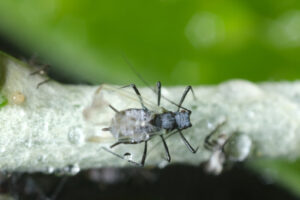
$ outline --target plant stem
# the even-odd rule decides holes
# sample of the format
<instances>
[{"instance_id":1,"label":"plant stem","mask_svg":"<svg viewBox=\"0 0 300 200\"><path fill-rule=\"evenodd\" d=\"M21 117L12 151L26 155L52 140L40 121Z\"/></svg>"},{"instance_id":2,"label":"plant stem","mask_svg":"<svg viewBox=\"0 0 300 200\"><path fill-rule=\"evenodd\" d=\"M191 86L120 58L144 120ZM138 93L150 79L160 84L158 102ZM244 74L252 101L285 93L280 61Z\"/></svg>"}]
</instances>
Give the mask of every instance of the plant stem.
<instances>
[{"instance_id":1,"label":"plant stem","mask_svg":"<svg viewBox=\"0 0 300 200\"><path fill-rule=\"evenodd\" d=\"M100 86L66 85L58 83L52 80L37 87L39 83L48 78L37 74L31 75L36 69L5 55L0 55L2 86L0 93L9 102L0 108L0 154L0 169L10 171L24 171L28 172L41 171L50 173L57 170L67 173L77 173L79 169L109 166L119 167L132 164L104 150L103 147L107 148L117 140L107 131L101 129L109 126L115 112L108 107L109 103L119 110L131 108L141 108L138 100L131 88L125 89L119 89L115 86L104 85ZM261 157L268 158L280 158L297 159L300 153L299 135L300 113L300 82L269 82L257 84L241 80L234 80L215 86L203 86L193 87L197 100L192 95L188 95L182 106L192 110L191 119L192 127L183 131L184 135L194 148L199 147L198 153L194 154L187 149L180 137L176 134L166 140L172 159L172 163L200 164L208 161L215 166L209 171L219 173L218 165L222 166L224 161L242 161L247 158L256 159ZM145 166L166 166L164 147L159 136L148 141L148 153ZM122 156L128 152L137 163L141 160L144 144L137 144L127 145L123 144L110 150ZM162 87L162 96L178 103L185 87ZM149 88L139 88L149 110L160 111L149 102L155 102L157 98ZM204 140L218 125L226 121L211 138L215 145L209 150L204 147ZM171 111L176 111L176 107L163 99L161 103L164 108Z\"/></svg>"}]
</instances>

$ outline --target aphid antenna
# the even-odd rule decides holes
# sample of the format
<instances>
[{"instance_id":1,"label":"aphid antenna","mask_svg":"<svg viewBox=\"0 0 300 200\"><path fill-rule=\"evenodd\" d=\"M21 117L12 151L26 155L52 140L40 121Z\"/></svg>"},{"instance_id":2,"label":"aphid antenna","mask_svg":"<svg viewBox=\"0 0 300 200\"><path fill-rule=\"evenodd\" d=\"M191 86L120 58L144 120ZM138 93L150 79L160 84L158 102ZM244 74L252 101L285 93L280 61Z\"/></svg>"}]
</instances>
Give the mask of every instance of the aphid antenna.
<instances>
[{"instance_id":1,"label":"aphid antenna","mask_svg":"<svg viewBox=\"0 0 300 200\"><path fill-rule=\"evenodd\" d=\"M153 89L150 85L140 74L134 67L130 61L128 59L124 53L122 54L123 58L127 64L137 77L147 86L150 90L156 94L157 94L157 92L154 88ZM163 99L165 99L165 100L179 108L183 109L187 111L191 112L190 110L186 108L181 105L179 105L171 100L167 98L161 94L160 94ZM190 90L192 91L194 97L195 99L195 95L193 89Z\"/></svg>"}]
</instances>

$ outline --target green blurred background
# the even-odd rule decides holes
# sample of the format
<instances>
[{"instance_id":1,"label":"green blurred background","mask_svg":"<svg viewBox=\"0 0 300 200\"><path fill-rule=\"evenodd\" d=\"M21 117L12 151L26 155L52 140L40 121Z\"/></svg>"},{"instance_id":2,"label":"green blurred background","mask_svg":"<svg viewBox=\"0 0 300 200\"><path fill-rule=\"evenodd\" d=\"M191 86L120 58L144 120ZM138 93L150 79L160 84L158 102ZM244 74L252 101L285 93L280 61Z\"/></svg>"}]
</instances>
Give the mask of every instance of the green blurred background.
<instances>
[{"instance_id":1,"label":"green blurred background","mask_svg":"<svg viewBox=\"0 0 300 200\"><path fill-rule=\"evenodd\" d=\"M0 2L0 33L30 55L36 54L56 70L70 77L79 78L94 83L101 83L106 82L120 84L131 82L141 83L123 59L124 54L140 74L151 84L160 79L165 85L184 84L211 84L234 78L241 78L253 81L284 80L298 79L300 72L300 1L292 0L250 0L246 1L230 0L224 1L220 0L208 1L191 0L187 1L179 0L159 0L145 1L133 0L125 1L121 0L105 1L79 0L8 0Z\"/></svg>"},{"instance_id":2,"label":"green blurred background","mask_svg":"<svg viewBox=\"0 0 300 200\"><path fill-rule=\"evenodd\" d=\"M294 0L216 0L212 1L196 0L154 0L150 1L130 0L95 1L86 0L3 0L0 3L0 37L29 57L35 55L43 62L51 65L51 70L73 80L82 80L92 83L113 83L122 85L134 82L140 86L141 82L128 65L124 58L128 59L134 67L150 84L160 80L164 85L209 84L214 84L234 78L240 78L252 81L266 81L295 80L300 78L300 1ZM293 163L280 161L261 161L250 164L263 173L273 176L274 180L281 182L293 190L296 194L300 195L300 160Z\"/></svg>"}]
</instances>

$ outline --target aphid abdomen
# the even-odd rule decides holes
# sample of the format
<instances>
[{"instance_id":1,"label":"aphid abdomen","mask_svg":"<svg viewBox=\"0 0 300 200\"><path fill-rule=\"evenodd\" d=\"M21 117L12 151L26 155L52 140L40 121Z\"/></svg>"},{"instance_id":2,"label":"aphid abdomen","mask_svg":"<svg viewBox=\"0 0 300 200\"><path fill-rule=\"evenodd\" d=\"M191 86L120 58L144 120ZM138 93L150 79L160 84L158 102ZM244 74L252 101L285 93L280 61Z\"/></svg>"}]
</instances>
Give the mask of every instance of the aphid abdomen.
<instances>
[{"instance_id":1,"label":"aphid abdomen","mask_svg":"<svg viewBox=\"0 0 300 200\"><path fill-rule=\"evenodd\" d=\"M115 138L119 140L122 139L127 139L133 142L140 142L148 140L152 134L153 133L160 131L160 128L153 126L150 122L153 118L154 114L152 112L142 109L129 109L122 111L118 112L112 120L110 128L110 130L112 134Z\"/></svg>"}]
</instances>

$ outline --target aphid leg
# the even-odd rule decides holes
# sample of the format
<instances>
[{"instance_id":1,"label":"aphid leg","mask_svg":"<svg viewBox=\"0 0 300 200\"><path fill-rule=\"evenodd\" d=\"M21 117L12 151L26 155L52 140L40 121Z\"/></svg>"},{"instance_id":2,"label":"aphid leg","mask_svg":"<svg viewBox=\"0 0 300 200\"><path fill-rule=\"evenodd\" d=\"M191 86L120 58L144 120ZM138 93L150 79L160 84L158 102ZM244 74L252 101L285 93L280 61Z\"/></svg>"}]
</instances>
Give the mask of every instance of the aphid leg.
<instances>
[{"instance_id":1,"label":"aphid leg","mask_svg":"<svg viewBox=\"0 0 300 200\"><path fill-rule=\"evenodd\" d=\"M112 148L120 144L138 144L139 142L123 141L119 141L115 143L110 146L110 148ZM140 164L142 166L144 166L147 154L147 141L145 141L145 144L143 156ZM130 161L128 160L129 162L133 162L135 163L134 161ZM113 154L115 154L114 152Z\"/></svg>"},{"instance_id":2,"label":"aphid leg","mask_svg":"<svg viewBox=\"0 0 300 200\"><path fill-rule=\"evenodd\" d=\"M160 137L161 137L166 153L167 157L167 161L170 162L171 160L171 158L168 147L164 138L161 134Z\"/></svg>"},{"instance_id":3,"label":"aphid leg","mask_svg":"<svg viewBox=\"0 0 300 200\"><path fill-rule=\"evenodd\" d=\"M109 105L109 106L114 112L119 113L119 111L111 105Z\"/></svg>"},{"instance_id":4,"label":"aphid leg","mask_svg":"<svg viewBox=\"0 0 300 200\"><path fill-rule=\"evenodd\" d=\"M197 98L194 91L192 87L191 86L191 90L194 100L198 99Z\"/></svg>"},{"instance_id":5,"label":"aphid leg","mask_svg":"<svg viewBox=\"0 0 300 200\"><path fill-rule=\"evenodd\" d=\"M108 149L104 147L101 148L108 152L112 154L117 157L127 161L130 163L134 164L138 166L141 166L141 164L132 160L125 159L124 156L122 156L114 152L113 152ZM127 154L126 152L125 154Z\"/></svg>"},{"instance_id":6,"label":"aphid leg","mask_svg":"<svg viewBox=\"0 0 300 200\"><path fill-rule=\"evenodd\" d=\"M50 81L52 79L47 78L47 79L37 84L36 88L39 89L40 86Z\"/></svg>"},{"instance_id":7,"label":"aphid leg","mask_svg":"<svg viewBox=\"0 0 300 200\"><path fill-rule=\"evenodd\" d=\"M148 110L145 106L143 102L143 100L140 93L135 84L129 84L131 85L124 86L121 88L132 87L138 97L140 102L143 109Z\"/></svg>"},{"instance_id":8,"label":"aphid leg","mask_svg":"<svg viewBox=\"0 0 300 200\"><path fill-rule=\"evenodd\" d=\"M195 149L193 148L183 135L181 131L179 130L178 129L179 133L179 134L181 138L187 147L192 153L196 153L198 151L199 147L199 146Z\"/></svg>"},{"instance_id":9,"label":"aphid leg","mask_svg":"<svg viewBox=\"0 0 300 200\"><path fill-rule=\"evenodd\" d=\"M178 109L177 112L181 109L179 108L183 108L181 106L183 102L184 101L186 96L191 89L194 94L192 87L193 86L187 86L184 92L178 105ZM191 110L185 109L189 111Z\"/></svg>"},{"instance_id":10,"label":"aphid leg","mask_svg":"<svg viewBox=\"0 0 300 200\"><path fill-rule=\"evenodd\" d=\"M141 142L135 142L124 140L126 141L122 140L120 140L110 146L110 148L112 148L120 144L137 144Z\"/></svg>"},{"instance_id":11,"label":"aphid leg","mask_svg":"<svg viewBox=\"0 0 300 200\"><path fill-rule=\"evenodd\" d=\"M157 93L158 97L157 101L157 105L160 106L161 94L161 83L159 80L157 83Z\"/></svg>"},{"instance_id":12,"label":"aphid leg","mask_svg":"<svg viewBox=\"0 0 300 200\"><path fill-rule=\"evenodd\" d=\"M224 121L216 126L209 134L209 135L206 136L204 142L204 147L208 150L212 150L213 146L214 146L218 143L215 140L211 141L212 136L216 134L219 130L221 126L222 127L226 122L226 120L224 120Z\"/></svg>"},{"instance_id":13,"label":"aphid leg","mask_svg":"<svg viewBox=\"0 0 300 200\"><path fill-rule=\"evenodd\" d=\"M143 154L142 159L140 164L141 164L143 167L146 159L147 153L147 141L145 141L144 151Z\"/></svg>"},{"instance_id":14,"label":"aphid leg","mask_svg":"<svg viewBox=\"0 0 300 200\"><path fill-rule=\"evenodd\" d=\"M225 142L221 145L221 148L222 154L223 152L226 157L225 147L228 143L232 136L232 135L228 138L227 138Z\"/></svg>"},{"instance_id":15,"label":"aphid leg","mask_svg":"<svg viewBox=\"0 0 300 200\"><path fill-rule=\"evenodd\" d=\"M30 75L34 75L38 74L42 75L42 76L47 74L47 72L49 69L49 65L44 65L37 70L31 73ZM47 79L37 84L36 88L38 89L40 86L50 81L52 79L48 78Z\"/></svg>"},{"instance_id":16,"label":"aphid leg","mask_svg":"<svg viewBox=\"0 0 300 200\"><path fill-rule=\"evenodd\" d=\"M46 64L46 65L41 66L40 68L35 71L29 74L31 75L40 74L41 75L45 75L49 69L49 65Z\"/></svg>"}]
</instances>

